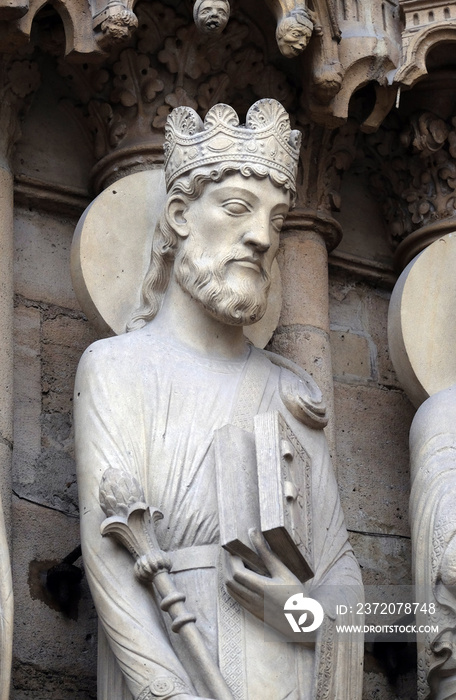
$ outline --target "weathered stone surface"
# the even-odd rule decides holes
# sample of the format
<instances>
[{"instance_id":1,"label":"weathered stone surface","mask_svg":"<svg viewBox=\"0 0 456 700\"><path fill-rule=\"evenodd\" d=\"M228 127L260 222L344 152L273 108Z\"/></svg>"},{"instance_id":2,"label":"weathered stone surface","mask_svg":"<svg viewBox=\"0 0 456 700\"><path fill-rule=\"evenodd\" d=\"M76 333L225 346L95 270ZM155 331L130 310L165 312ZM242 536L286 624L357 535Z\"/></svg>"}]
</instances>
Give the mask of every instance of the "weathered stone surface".
<instances>
[{"instance_id":1,"label":"weathered stone surface","mask_svg":"<svg viewBox=\"0 0 456 700\"><path fill-rule=\"evenodd\" d=\"M55 304L67 308L78 309L79 305L73 292L69 270L71 240L73 233L75 222L63 219L59 219L48 214L22 209L16 211L15 222L15 257L14 261L15 281L15 292L26 298Z\"/></svg>"},{"instance_id":2,"label":"weathered stone surface","mask_svg":"<svg viewBox=\"0 0 456 700\"><path fill-rule=\"evenodd\" d=\"M33 664L24 664L16 662L13 668L13 694L14 700L65 700L69 698L73 700L97 700L96 678L87 678L69 672L61 673L54 673L46 669L40 668Z\"/></svg>"},{"instance_id":3,"label":"weathered stone surface","mask_svg":"<svg viewBox=\"0 0 456 700\"><path fill-rule=\"evenodd\" d=\"M296 324L314 326L325 331L329 330L328 326L327 265L327 252L323 241L319 242L311 239L304 240L298 235L290 235L284 237L279 250L278 261L282 272L283 300L280 322L280 326L288 326Z\"/></svg>"},{"instance_id":4,"label":"weathered stone surface","mask_svg":"<svg viewBox=\"0 0 456 700\"><path fill-rule=\"evenodd\" d=\"M362 372L359 376L360 381L370 379L386 386L400 387L390 358L387 337L387 323L389 299L389 294L381 290L372 288L345 275L338 274L330 278L330 317L331 329L338 334L345 331L366 338L365 342L369 350L370 377L366 377L364 367L360 368ZM333 351L333 361L334 365L339 362L338 353L344 349L339 347ZM356 341L350 338L360 350L362 341ZM338 379L343 379L339 372L336 372ZM339 338L335 336L332 341L337 342Z\"/></svg>"},{"instance_id":5,"label":"weathered stone surface","mask_svg":"<svg viewBox=\"0 0 456 700\"><path fill-rule=\"evenodd\" d=\"M42 360L43 382L43 409L45 413L70 414L72 410L73 390L74 377L79 359L85 348L97 338L95 331L82 317L74 317L67 315L59 310L49 311L42 325Z\"/></svg>"},{"instance_id":6,"label":"weathered stone surface","mask_svg":"<svg viewBox=\"0 0 456 700\"><path fill-rule=\"evenodd\" d=\"M409 535L408 514L409 475L408 434L414 410L402 392L369 387L345 385L335 382L336 439L338 460L338 476L342 502L348 529L365 532Z\"/></svg>"},{"instance_id":7,"label":"weathered stone surface","mask_svg":"<svg viewBox=\"0 0 456 700\"><path fill-rule=\"evenodd\" d=\"M357 333L353 333L348 330L331 330L330 336L333 372L335 379L349 382L355 381L372 380L375 363L375 347L366 336Z\"/></svg>"},{"instance_id":8,"label":"weathered stone surface","mask_svg":"<svg viewBox=\"0 0 456 700\"><path fill-rule=\"evenodd\" d=\"M377 584L388 585L411 585L411 542L409 538L401 537L383 537L376 535L365 535L350 531L349 538L362 571L363 583L368 586Z\"/></svg>"},{"instance_id":9,"label":"weathered stone surface","mask_svg":"<svg viewBox=\"0 0 456 700\"><path fill-rule=\"evenodd\" d=\"M41 580L30 579L31 563L53 560L57 564L79 544L79 521L47 508L13 498L14 541L13 574L16 610L21 612L15 618L14 654L17 661L32 666L33 671L29 675L20 670L16 683L23 694L34 690L38 693L32 697L44 697L66 698L70 696L70 688L78 677L78 688L93 687L96 665L96 616L86 582L82 581L82 596L77 620L65 618L62 613L46 605L39 593ZM58 695L54 681L50 680L50 687L55 696L46 694L47 686L39 688L39 683L44 673L67 675L70 682L62 687L69 690Z\"/></svg>"},{"instance_id":10,"label":"weathered stone surface","mask_svg":"<svg viewBox=\"0 0 456 700\"><path fill-rule=\"evenodd\" d=\"M40 313L39 309L20 306L15 309L14 383L14 440L13 463L13 479L23 484L33 482L35 478L34 471L34 464L41 451L41 427L40 423L41 407L41 371L40 348Z\"/></svg>"},{"instance_id":11,"label":"weathered stone surface","mask_svg":"<svg viewBox=\"0 0 456 700\"><path fill-rule=\"evenodd\" d=\"M17 339L16 372L18 377L17 412L18 417L17 430L24 421L24 432L18 435L14 458L13 488L21 496L69 513L77 512L77 491L73 449L72 406L74 377L78 361L83 351L96 337L93 330L80 314L68 315L60 309L53 307L42 310L19 307L17 317ZM40 327L41 315L43 319Z\"/></svg>"},{"instance_id":12,"label":"weathered stone surface","mask_svg":"<svg viewBox=\"0 0 456 700\"><path fill-rule=\"evenodd\" d=\"M381 290L372 290L366 288L362 291L365 295L368 318L368 330L369 334L376 346L377 370L377 383L390 387L402 388L397 376L391 360L388 343L387 328L387 324L390 294Z\"/></svg>"}]
</instances>

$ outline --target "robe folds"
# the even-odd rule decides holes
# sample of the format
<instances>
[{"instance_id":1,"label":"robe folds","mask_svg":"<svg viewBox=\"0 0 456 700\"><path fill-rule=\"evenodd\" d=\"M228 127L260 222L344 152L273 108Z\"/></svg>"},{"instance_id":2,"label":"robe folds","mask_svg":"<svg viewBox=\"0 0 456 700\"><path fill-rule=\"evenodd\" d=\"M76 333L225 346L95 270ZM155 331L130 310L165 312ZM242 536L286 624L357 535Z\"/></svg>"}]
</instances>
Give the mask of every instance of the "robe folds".
<instances>
[{"instance_id":1,"label":"robe folds","mask_svg":"<svg viewBox=\"0 0 456 700\"><path fill-rule=\"evenodd\" d=\"M433 698L440 700L450 700L456 696L456 588L454 584L454 566L456 547L456 510L454 504L454 496L456 485L456 384L431 396L420 406L413 420L410 435L411 471L410 519L412 528L412 553L414 574L415 600L420 604L416 612L416 623L421 629L417 636L418 666L418 700ZM453 570L452 585L448 585L446 571L449 565ZM438 633L431 631L434 626Z\"/></svg>"},{"instance_id":2,"label":"robe folds","mask_svg":"<svg viewBox=\"0 0 456 700\"><path fill-rule=\"evenodd\" d=\"M102 629L99 656L99 700L148 700L184 692L203 697L211 697L179 636L170 631L170 622L157 606L153 591L135 577L132 557L110 537L101 537L100 526L105 517L99 502L99 485L106 470L112 466L136 478L143 488L147 504L159 508L165 516L156 526L159 545L173 560L172 574L177 588L187 596L187 609L196 614L198 625L212 655L220 667L235 700L357 700L360 696L363 647L358 635L340 637L335 629L335 613L319 632L315 649L264 636L263 624L231 599L224 585L223 556L227 556L220 546L213 438L214 431L233 421L233 415L244 412L245 427L253 426L253 415L278 409L306 451L311 465L311 524L315 577L305 584L308 596L326 586L349 590L350 605L362 598L359 570L348 541L334 475L323 430L302 423L289 412L281 398L281 382L305 393L305 384L293 372L270 361L263 352L252 347L237 361L212 359L165 337L151 323L139 331L99 341L86 349L78 369L75 390L76 451L84 564ZM249 390L244 380L248 371L255 380Z\"/></svg>"}]
</instances>

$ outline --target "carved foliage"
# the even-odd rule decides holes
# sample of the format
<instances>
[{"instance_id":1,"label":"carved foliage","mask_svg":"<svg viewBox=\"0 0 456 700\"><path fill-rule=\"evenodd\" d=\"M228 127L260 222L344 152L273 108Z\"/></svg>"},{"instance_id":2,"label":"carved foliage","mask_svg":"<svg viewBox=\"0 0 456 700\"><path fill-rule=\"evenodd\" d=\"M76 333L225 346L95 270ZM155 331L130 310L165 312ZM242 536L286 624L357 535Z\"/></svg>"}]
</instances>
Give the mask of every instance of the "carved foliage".
<instances>
[{"instance_id":1,"label":"carved foliage","mask_svg":"<svg viewBox=\"0 0 456 700\"><path fill-rule=\"evenodd\" d=\"M301 167L298 176L298 205L307 210L328 212L340 210L340 185L343 174L351 165L355 157L358 126L354 120L350 120L338 129L330 130L310 122L300 125L303 132L303 146L301 150Z\"/></svg>"},{"instance_id":2,"label":"carved foliage","mask_svg":"<svg viewBox=\"0 0 456 700\"><path fill-rule=\"evenodd\" d=\"M413 116L407 126L403 127L397 119L392 118L377 133L367 137L366 142L369 157L368 164L370 185L378 199L382 202L385 216L389 226L389 234L394 248L413 231L439 220L456 215L456 117L447 123L430 112L423 112Z\"/></svg>"},{"instance_id":3,"label":"carved foliage","mask_svg":"<svg viewBox=\"0 0 456 700\"><path fill-rule=\"evenodd\" d=\"M4 55L0 68L0 159L9 158L14 144L20 136L20 129L17 117L21 109L25 104L25 99L37 89L40 83L40 74L36 64L26 60L14 60Z\"/></svg>"},{"instance_id":4,"label":"carved foliage","mask_svg":"<svg viewBox=\"0 0 456 700\"><path fill-rule=\"evenodd\" d=\"M211 106L219 102L229 102L242 114L257 97L274 96L287 107L293 102L294 94L284 75L273 68L266 68L262 48L250 44L248 26L232 20L221 36L210 38L200 36L191 20L187 22L170 8L155 2L137 5L139 25L135 44L119 52L111 64L102 69L87 65L70 65L61 60L60 71L72 84L73 93L78 97L95 140L95 153L98 160L119 147L123 148L153 140L160 144L167 115L176 106L190 106L203 116Z\"/></svg>"}]
</instances>

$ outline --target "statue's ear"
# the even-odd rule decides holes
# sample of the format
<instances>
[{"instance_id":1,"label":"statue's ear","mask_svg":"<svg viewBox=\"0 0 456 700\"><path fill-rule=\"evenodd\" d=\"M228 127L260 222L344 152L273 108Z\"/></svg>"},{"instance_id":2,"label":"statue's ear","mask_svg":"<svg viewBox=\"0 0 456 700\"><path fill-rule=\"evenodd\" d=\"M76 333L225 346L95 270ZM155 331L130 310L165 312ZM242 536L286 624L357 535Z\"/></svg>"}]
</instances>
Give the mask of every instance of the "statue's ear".
<instances>
[{"instance_id":1,"label":"statue's ear","mask_svg":"<svg viewBox=\"0 0 456 700\"><path fill-rule=\"evenodd\" d=\"M166 204L166 213L169 223L177 234L182 237L187 237L189 233L189 228L186 216L186 212L188 208L188 204L185 198L179 195L175 195L168 200Z\"/></svg>"}]
</instances>

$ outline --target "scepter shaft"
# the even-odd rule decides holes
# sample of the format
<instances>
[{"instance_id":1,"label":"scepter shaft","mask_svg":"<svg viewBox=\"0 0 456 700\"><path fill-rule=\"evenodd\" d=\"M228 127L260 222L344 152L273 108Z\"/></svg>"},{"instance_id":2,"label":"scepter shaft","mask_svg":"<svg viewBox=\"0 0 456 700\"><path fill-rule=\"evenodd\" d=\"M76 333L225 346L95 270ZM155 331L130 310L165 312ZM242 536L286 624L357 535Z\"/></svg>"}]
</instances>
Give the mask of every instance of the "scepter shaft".
<instances>
[{"instance_id":1,"label":"scepter shaft","mask_svg":"<svg viewBox=\"0 0 456 700\"><path fill-rule=\"evenodd\" d=\"M188 652L198 668L206 687L215 700L233 700L233 696L226 683L216 662L211 655L196 624L196 616L188 611L185 605L186 596L177 590L170 572L171 562L165 553L160 550L155 531L155 522L163 518L163 514L156 508L149 507L144 501L144 495L138 483L126 473L110 468L104 473L100 489L100 505L108 517L103 521L100 529L102 536L111 536L129 551L136 563L136 573L142 579L153 585L161 599L160 608L169 614L172 620L171 629L185 640Z\"/></svg>"}]
</instances>

